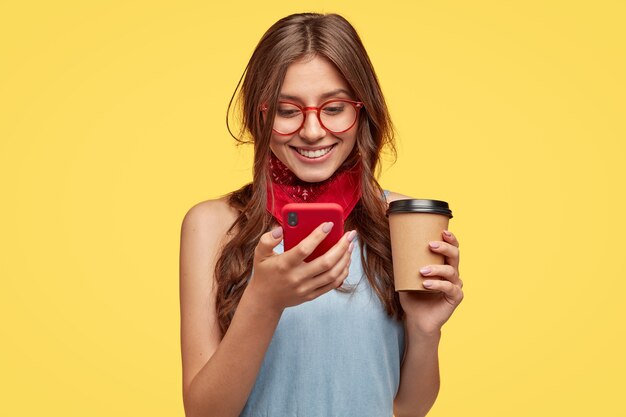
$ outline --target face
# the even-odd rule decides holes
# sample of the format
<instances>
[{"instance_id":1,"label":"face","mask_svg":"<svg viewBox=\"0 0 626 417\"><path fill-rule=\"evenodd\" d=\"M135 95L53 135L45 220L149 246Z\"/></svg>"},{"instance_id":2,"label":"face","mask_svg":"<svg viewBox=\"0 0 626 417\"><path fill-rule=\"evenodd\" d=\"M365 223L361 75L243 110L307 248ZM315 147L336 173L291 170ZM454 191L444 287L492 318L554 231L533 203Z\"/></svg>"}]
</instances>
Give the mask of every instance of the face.
<instances>
[{"instance_id":1,"label":"face","mask_svg":"<svg viewBox=\"0 0 626 417\"><path fill-rule=\"evenodd\" d=\"M348 131L341 133L333 133L324 129L321 125L314 111L306 111L304 124L299 131L287 136L273 133L270 143L270 147L274 154L300 179L307 182L319 182L328 179L342 164L350 154L355 145L358 120ZM278 100L284 100L298 104L303 107L317 107L331 99L344 99L355 100L350 91L349 85L333 64L324 57L315 56L294 62L288 67Z\"/></svg>"}]
</instances>

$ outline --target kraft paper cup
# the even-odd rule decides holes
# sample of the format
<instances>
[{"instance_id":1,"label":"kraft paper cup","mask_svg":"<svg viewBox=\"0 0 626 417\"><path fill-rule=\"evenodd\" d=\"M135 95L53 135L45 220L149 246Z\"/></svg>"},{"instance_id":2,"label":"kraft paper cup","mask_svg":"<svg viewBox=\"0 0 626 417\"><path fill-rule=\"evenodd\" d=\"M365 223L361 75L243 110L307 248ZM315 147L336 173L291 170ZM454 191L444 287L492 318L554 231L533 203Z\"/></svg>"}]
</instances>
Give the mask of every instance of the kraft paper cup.
<instances>
[{"instance_id":1,"label":"kraft paper cup","mask_svg":"<svg viewBox=\"0 0 626 417\"><path fill-rule=\"evenodd\" d=\"M440 292L425 288L422 283L427 278L422 276L419 270L426 265L444 264L445 260L443 255L432 252L429 247L429 241L440 241L442 231L448 228L449 220L453 217L446 201L422 199L405 199L391 202L387 211L387 215L389 219L395 289L397 291Z\"/></svg>"}]
</instances>

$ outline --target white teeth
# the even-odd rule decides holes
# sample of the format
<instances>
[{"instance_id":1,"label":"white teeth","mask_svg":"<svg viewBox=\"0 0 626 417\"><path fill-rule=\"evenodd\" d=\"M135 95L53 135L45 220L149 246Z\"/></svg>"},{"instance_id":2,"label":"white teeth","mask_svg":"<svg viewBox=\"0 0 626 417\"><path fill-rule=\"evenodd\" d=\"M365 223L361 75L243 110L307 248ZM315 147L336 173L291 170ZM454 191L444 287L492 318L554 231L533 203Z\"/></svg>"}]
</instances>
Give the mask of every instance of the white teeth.
<instances>
[{"instance_id":1,"label":"white teeth","mask_svg":"<svg viewBox=\"0 0 626 417\"><path fill-rule=\"evenodd\" d=\"M297 152L306 157L311 158L318 158L326 154L331 150L332 146L327 148L314 151L309 151L296 148Z\"/></svg>"}]
</instances>

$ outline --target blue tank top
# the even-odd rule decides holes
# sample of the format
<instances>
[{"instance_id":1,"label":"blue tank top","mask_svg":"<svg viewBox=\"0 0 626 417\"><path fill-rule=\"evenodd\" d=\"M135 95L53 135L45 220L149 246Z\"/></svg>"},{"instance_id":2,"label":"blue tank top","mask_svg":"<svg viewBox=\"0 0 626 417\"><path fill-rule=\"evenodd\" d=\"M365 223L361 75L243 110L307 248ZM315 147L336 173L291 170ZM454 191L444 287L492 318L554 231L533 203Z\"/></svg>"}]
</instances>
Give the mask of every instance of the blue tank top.
<instances>
[{"instance_id":1,"label":"blue tank top","mask_svg":"<svg viewBox=\"0 0 626 417\"><path fill-rule=\"evenodd\" d=\"M284 309L249 397L240 417L391 417L393 413L393 402L399 386L401 361L404 353L404 325L388 315L365 275L360 260L361 245L357 235L349 273L345 283L358 285L353 293L342 293L332 290L311 301ZM282 253L284 249L282 242L273 249L277 253Z\"/></svg>"}]
</instances>

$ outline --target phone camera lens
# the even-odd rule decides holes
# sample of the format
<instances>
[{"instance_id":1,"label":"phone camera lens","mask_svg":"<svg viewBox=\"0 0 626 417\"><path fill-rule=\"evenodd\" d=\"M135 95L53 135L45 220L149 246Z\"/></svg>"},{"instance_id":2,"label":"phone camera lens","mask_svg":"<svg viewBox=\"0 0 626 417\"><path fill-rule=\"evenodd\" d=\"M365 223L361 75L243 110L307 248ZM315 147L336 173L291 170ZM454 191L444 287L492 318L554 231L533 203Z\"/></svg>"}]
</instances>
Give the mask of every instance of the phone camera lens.
<instances>
[{"instance_id":1,"label":"phone camera lens","mask_svg":"<svg viewBox=\"0 0 626 417\"><path fill-rule=\"evenodd\" d=\"M288 225L292 226L296 226L298 224L298 220L297 213L295 212L289 212L288 215Z\"/></svg>"}]
</instances>

